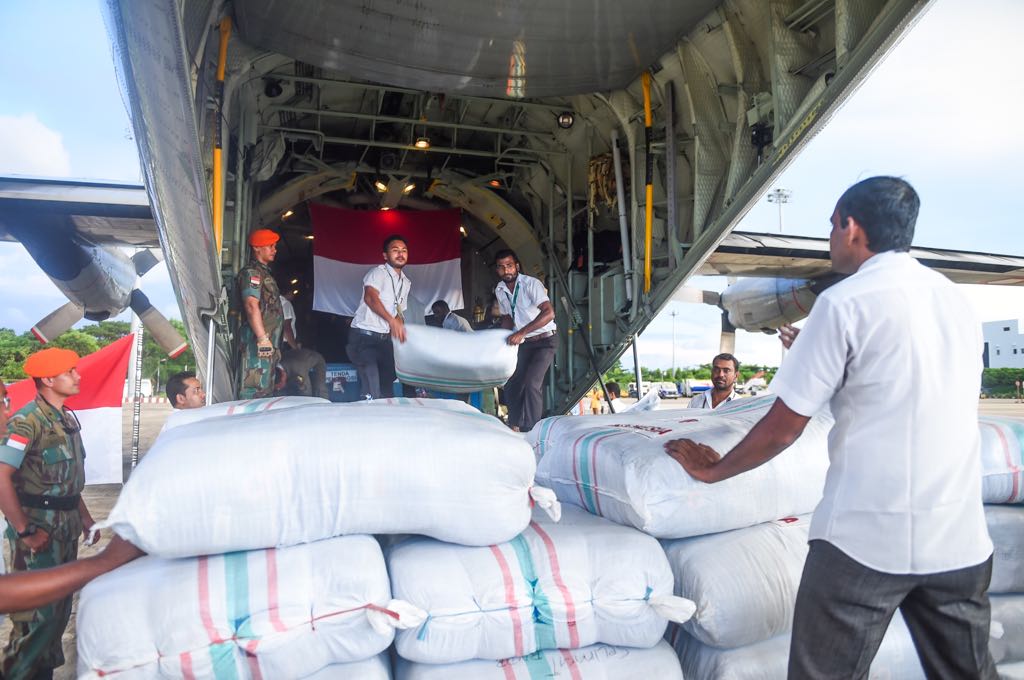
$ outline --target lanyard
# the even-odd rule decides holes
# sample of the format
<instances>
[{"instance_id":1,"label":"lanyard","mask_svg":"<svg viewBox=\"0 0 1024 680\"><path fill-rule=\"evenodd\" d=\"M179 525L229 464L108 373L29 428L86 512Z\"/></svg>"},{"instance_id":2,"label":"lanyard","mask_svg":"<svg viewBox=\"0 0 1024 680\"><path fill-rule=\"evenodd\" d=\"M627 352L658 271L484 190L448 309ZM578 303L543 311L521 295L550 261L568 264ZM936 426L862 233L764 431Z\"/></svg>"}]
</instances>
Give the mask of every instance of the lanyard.
<instances>
[{"instance_id":1,"label":"lanyard","mask_svg":"<svg viewBox=\"0 0 1024 680\"><path fill-rule=\"evenodd\" d=\"M394 299L395 316L400 318L402 317L402 313L400 309L401 297L403 291L405 280L399 273L399 284L396 290L395 280L391 273L391 266L385 265L391 283Z\"/></svg>"},{"instance_id":2,"label":"lanyard","mask_svg":"<svg viewBox=\"0 0 1024 680\"><path fill-rule=\"evenodd\" d=\"M514 327L515 323L515 318L516 304L520 289L520 282L517 277L517 281L514 290L513 295L509 296L506 286L505 292L506 296L509 300L512 320Z\"/></svg>"}]
</instances>

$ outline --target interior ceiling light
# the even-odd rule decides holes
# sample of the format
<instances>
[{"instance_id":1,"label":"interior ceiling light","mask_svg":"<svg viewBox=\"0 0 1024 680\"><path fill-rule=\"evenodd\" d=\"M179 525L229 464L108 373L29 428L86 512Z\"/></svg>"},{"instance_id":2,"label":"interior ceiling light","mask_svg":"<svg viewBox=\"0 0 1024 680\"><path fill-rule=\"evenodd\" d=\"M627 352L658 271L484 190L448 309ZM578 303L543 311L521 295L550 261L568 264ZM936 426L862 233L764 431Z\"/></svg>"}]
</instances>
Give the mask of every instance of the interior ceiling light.
<instances>
[{"instance_id":1,"label":"interior ceiling light","mask_svg":"<svg viewBox=\"0 0 1024 680\"><path fill-rule=\"evenodd\" d=\"M431 145L429 139L426 137L420 137L416 139L414 144L415 148L423 150L429 149Z\"/></svg>"},{"instance_id":2,"label":"interior ceiling light","mask_svg":"<svg viewBox=\"0 0 1024 680\"><path fill-rule=\"evenodd\" d=\"M286 219L294 214L293 210L289 209L289 210L282 214L282 219Z\"/></svg>"},{"instance_id":3,"label":"interior ceiling light","mask_svg":"<svg viewBox=\"0 0 1024 680\"><path fill-rule=\"evenodd\" d=\"M383 181L378 179L373 183L378 192L383 193L387 191L387 185Z\"/></svg>"},{"instance_id":4,"label":"interior ceiling light","mask_svg":"<svg viewBox=\"0 0 1024 680\"><path fill-rule=\"evenodd\" d=\"M382 211L386 211L391 210L391 207L387 206L383 206L379 209Z\"/></svg>"},{"instance_id":5,"label":"interior ceiling light","mask_svg":"<svg viewBox=\"0 0 1024 680\"><path fill-rule=\"evenodd\" d=\"M306 235L305 238L307 240L314 240L314 235L310 234L311 235Z\"/></svg>"},{"instance_id":6,"label":"interior ceiling light","mask_svg":"<svg viewBox=\"0 0 1024 680\"><path fill-rule=\"evenodd\" d=\"M464 225L460 225L460 231L463 237L467 237L468 233Z\"/></svg>"},{"instance_id":7,"label":"interior ceiling light","mask_svg":"<svg viewBox=\"0 0 1024 680\"><path fill-rule=\"evenodd\" d=\"M415 184L413 183L407 183L403 189L403 194L408 194L412 192L415 188Z\"/></svg>"},{"instance_id":8,"label":"interior ceiling light","mask_svg":"<svg viewBox=\"0 0 1024 680\"><path fill-rule=\"evenodd\" d=\"M492 187L500 188L501 186L501 181L497 179L493 179L489 181L488 180L488 185Z\"/></svg>"},{"instance_id":9,"label":"interior ceiling light","mask_svg":"<svg viewBox=\"0 0 1024 680\"><path fill-rule=\"evenodd\" d=\"M297 284L298 282L298 278L294 278L289 282L293 285Z\"/></svg>"},{"instance_id":10,"label":"interior ceiling light","mask_svg":"<svg viewBox=\"0 0 1024 680\"><path fill-rule=\"evenodd\" d=\"M574 113L567 111L560 113L557 117L557 124L563 129L568 129L572 127L574 123Z\"/></svg>"},{"instance_id":11,"label":"interior ceiling light","mask_svg":"<svg viewBox=\"0 0 1024 680\"><path fill-rule=\"evenodd\" d=\"M295 289L291 291L293 295L297 295L299 294L299 290L298 289Z\"/></svg>"}]
</instances>

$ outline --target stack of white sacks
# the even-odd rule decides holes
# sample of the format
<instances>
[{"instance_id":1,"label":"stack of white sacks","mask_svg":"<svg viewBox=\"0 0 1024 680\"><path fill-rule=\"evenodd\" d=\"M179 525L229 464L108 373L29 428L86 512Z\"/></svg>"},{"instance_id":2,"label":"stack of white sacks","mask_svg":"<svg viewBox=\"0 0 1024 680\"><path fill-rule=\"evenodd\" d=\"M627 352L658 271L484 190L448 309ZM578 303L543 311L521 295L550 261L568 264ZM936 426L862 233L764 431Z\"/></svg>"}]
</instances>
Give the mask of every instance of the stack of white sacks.
<instances>
[{"instance_id":1,"label":"stack of white sacks","mask_svg":"<svg viewBox=\"0 0 1024 680\"><path fill-rule=\"evenodd\" d=\"M751 472L714 485L695 482L663 449L666 440L690 438L724 453L734 446L771 407L773 396L739 400L717 410L676 410L581 419L555 418L542 421L529 437L539 458L537 482L553 488L560 499L660 538L674 574L675 594L695 602L696 612L688 622L671 627L667 636L677 653L684 677L691 679L772 680L785 677L795 596L807 551L808 516L820 498L828 463L827 435L833 421L827 413L812 419L800 439L783 454ZM906 626L898 618L892 623L872 668L872 677L923 678Z\"/></svg>"},{"instance_id":2,"label":"stack of white sacks","mask_svg":"<svg viewBox=\"0 0 1024 680\"><path fill-rule=\"evenodd\" d=\"M990 591L992 610L993 632L990 647L1001 677L1024 679L1024 509L1020 505L1024 500L1024 466L1022 462L1022 440L1024 436L1024 424L1018 420L982 416L980 420L983 472L982 492L989 532L994 546L993 569Z\"/></svg>"},{"instance_id":3,"label":"stack of white sacks","mask_svg":"<svg viewBox=\"0 0 1024 680\"><path fill-rule=\"evenodd\" d=\"M531 523L533 505L558 513L552 494L534 486L535 462L529 445L498 422L459 402L412 402L400 399L354 404L272 400L215 406L172 420L131 477L108 519L103 524L150 554L93 582L82 593L78 618L79 676L90 678L390 678L390 662L380 655L392 644L395 629L415 628L427 620L428 611L394 597L380 545L370 534L416 533L471 546L486 546L512 540Z\"/></svg>"}]
</instances>

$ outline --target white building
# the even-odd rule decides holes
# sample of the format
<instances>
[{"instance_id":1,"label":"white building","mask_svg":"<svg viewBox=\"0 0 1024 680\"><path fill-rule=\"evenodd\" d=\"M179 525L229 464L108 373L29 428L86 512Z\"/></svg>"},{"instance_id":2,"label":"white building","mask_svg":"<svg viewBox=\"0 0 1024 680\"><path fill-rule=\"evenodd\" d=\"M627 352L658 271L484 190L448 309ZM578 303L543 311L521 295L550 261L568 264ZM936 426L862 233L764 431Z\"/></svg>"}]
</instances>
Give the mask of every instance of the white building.
<instances>
[{"instance_id":1,"label":"white building","mask_svg":"<svg viewBox=\"0 0 1024 680\"><path fill-rule=\"evenodd\" d=\"M985 367L992 368L1024 368L1024 336L1019 332L1018 319L983 322L983 334L985 345Z\"/></svg>"}]
</instances>

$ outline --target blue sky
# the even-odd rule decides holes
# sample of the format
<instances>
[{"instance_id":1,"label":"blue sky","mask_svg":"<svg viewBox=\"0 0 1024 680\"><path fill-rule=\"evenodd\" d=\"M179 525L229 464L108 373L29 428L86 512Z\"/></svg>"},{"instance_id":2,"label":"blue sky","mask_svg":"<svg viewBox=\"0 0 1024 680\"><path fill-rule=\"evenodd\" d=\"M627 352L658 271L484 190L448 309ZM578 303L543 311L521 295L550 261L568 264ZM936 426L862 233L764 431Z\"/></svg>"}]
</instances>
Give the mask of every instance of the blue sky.
<instances>
[{"instance_id":1,"label":"blue sky","mask_svg":"<svg viewBox=\"0 0 1024 680\"><path fill-rule=\"evenodd\" d=\"M1016 0L939 0L774 185L794 191L792 201L784 209L785 233L826 237L834 200L850 184L874 174L897 174L911 181L923 197L915 241L916 245L1024 255L1024 230L1019 207L1024 178L1024 136L1020 119L1024 101L1018 70L1024 59L1024 45L1015 33L1024 22L1024 4ZM140 181L137 154L116 80L98 2L43 0L34 3L0 2L0 24L9 28L0 44L0 81L6 85L0 102L0 172ZM718 349L719 312L704 306L672 303L645 331L638 344L643 365L667 367L672 363L672 318L667 313L675 309L676 366L707 362ZM22 331L65 300L17 243L0 243L0 290L7 291L0 326ZM1021 317L1024 306L1024 290L994 287L965 287L983 320ZM768 336L739 332L736 353L745 362L776 364L779 357L778 342ZM165 268L160 265L143 278L142 287L165 315L179 317ZM778 223L776 207L761 199L738 227L750 231L775 231ZM720 279L691 280L691 284L720 290L726 283Z\"/></svg>"}]
</instances>

